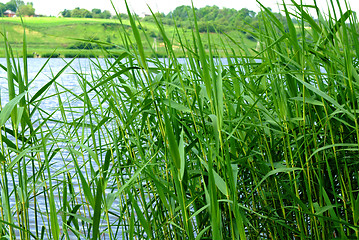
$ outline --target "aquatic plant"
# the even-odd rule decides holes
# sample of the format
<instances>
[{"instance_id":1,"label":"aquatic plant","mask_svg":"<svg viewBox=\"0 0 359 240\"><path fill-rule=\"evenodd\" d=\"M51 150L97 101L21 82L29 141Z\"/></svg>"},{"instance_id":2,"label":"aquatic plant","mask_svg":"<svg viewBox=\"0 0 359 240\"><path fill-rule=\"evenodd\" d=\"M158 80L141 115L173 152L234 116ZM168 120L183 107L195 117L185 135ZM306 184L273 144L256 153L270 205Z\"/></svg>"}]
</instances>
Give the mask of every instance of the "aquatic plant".
<instances>
[{"instance_id":1,"label":"aquatic plant","mask_svg":"<svg viewBox=\"0 0 359 240\"><path fill-rule=\"evenodd\" d=\"M293 9L283 6L287 22L286 28L267 7L262 5L260 29L254 29L251 34L259 41L258 49L248 49L230 35L219 46L209 45L209 52L204 48L196 19L192 19L193 33L191 40L167 34L158 16L152 14L167 48L167 59L149 58L144 50L141 30L139 21L128 11L134 37L122 34L123 54L105 60L105 66L94 58L89 72L75 71L81 95L56 81L66 68L71 68L71 61L33 94L29 91L35 79L29 79L25 33L22 70L5 37L7 66L1 66L7 73L9 99L0 111L1 173L1 210L0 231L1 237L28 239L100 239L300 239L358 238L359 203L358 186L358 133L357 111L358 71L357 19L352 11L341 8L338 2L331 1L332 11L325 17L316 6L302 5L293 0ZM57 109L48 109L43 105L49 98L57 100ZM234 43L243 51L242 55L232 54L238 51L228 48L228 40ZM174 43L181 47L185 60L177 58ZM225 60L216 58L220 51L227 56ZM314 18L310 15L308 9L314 9L318 15ZM102 48L106 55L111 56L111 49ZM207 41L212 42L209 33Z\"/></svg>"}]
</instances>

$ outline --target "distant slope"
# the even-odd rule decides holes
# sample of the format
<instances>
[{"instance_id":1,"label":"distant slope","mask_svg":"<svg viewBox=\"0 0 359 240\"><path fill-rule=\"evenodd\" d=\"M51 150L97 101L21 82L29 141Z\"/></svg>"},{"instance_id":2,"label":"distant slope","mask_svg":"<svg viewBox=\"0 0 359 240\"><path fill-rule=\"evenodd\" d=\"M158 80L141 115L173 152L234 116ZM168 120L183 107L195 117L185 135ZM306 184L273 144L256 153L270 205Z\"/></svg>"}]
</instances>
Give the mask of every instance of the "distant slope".
<instances>
[{"instance_id":1,"label":"distant slope","mask_svg":"<svg viewBox=\"0 0 359 240\"><path fill-rule=\"evenodd\" d=\"M102 56L103 52L93 43L91 44L79 41L79 39L88 40L93 40L110 44L108 47L113 52L120 52L123 44L121 35L122 36L124 29L117 19L99 19L69 18L40 17L42 18L23 18L26 31L28 51L29 55L38 55L44 57L48 57L56 49L55 55L63 57L72 57L78 54L92 56ZM22 42L24 30L20 18L0 18L0 23L2 27L0 31L3 35L6 32L7 37L15 51L22 48ZM158 56L165 54L165 50L163 40L160 35L154 22L145 21L141 21L142 28L148 36L149 42L147 42L146 38L142 32L145 49L151 53L151 48L155 42ZM247 39L238 31L234 31L230 35L240 42L242 37L245 44L253 48L256 43ZM220 38L226 38L223 34L211 33L212 43L217 48L222 45ZM176 36L175 31L173 26L164 25L165 29L169 36ZM181 34L187 39L191 39L191 29L181 29ZM129 20L124 19L123 22L126 32L132 37ZM0 36L0 57L4 57L4 39ZM201 33L206 44L207 34ZM173 44L176 45L176 39Z\"/></svg>"}]
</instances>

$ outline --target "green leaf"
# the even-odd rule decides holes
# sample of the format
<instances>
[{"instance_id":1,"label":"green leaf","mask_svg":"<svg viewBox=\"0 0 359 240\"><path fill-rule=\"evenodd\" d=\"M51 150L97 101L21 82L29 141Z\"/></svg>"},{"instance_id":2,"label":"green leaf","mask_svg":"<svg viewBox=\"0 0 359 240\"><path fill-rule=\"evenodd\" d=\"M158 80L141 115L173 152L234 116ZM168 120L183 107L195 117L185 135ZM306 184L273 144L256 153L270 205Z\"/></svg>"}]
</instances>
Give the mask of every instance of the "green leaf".
<instances>
[{"instance_id":1,"label":"green leaf","mask_svg":"<svg viewBox=\"0 0 359 240\"><path fill-rule=\"evenodd\" d=\"M74 160L75 166L76 171L80 178L84 194L86 198L90 204L93 209L95 208L95 201L91 191L91 189L88 184L80 168L76 159ZM70 149L69 149L70 151L72 150Z\"/></svg>"},{"instance_id":2,"label":"green leaf","mask_svg":"<svg viewBox=\"0 0 359 240\"><path fill-rule=\"evenodd\" d=\"M17 113L16 122L15 124L16 126L17 129L23 116L24 110L26 108L22 107L18 107L17 109Z\"/></svg>"},{"instance_id":3,"label":"green leaf","mask_svg":"<svg viewBox=\"0 0 359 240\"><path fill-rule=\"evenodd\" d=\"M278 173L287 173L300 170L304 170L301 168L294 167L292 168L282 167L284 168L278 168L271 171L266 174L256 186L254 189L256 189L269 177Z\"/></svg>"},{"instance_id":4,"label":"green leaf","mask_svg":"<svg viewBox=\"0 0 359 240\"><path fill-rule=\"evenodd\" d=\"M169 150L171 154L175 167L179 170L181 165L180 155L177 142L175 138L173 130L172 125L168 117L166 112L164 112L165 127L166 133L167 138L169 146Z\"/></svg>"},{"instance_id":5,"label":"green leaf","mask_svg":"<svg viewBox=\"0 0 359 240\"><path fill-rule=\"evenodd\" d=\"M65 65L56 75L55 77L38 90L35 94L30 101L30 103L32 103L48 89L61 75L71 64L74 60L73 58L72 60Z\"/></svg>"},{"instance_id":6,"label":"green leaf","mask_svg":"<svg viewBox=\"0 0 359 240\"><path fill-rule=\"evenodd\" d=\"M9 118L13 110L17 105L21 99L27 93L25 92L20 94L7 103L4 107L0 113L0 127L4 125Z\"/></svg>"},{"instance_id":7,"label":"green leaf","mask_svg":"<svg viewBox=\"0 0 359 240\"><path fill-rule=\"evenodd\" d=\"M24 149L21 153L17 155L13 161L7 166L7 170L10 171L11 171L15 164L21 160L26 154L32 150L32 148L28 148Z\"/></svg>"},{"instance_id":8,"label":"green leaf","mask_svg":"<svg viewBox=\"0 0 359 240\"><path fill-rule=\"evenodd\" d=\"M295 97L294 97L291 97L293 98L289 98L292 100L306 103L318 106L324 106L323 102L321 102L312 98Z\"/></svg>"},{"instance_id":9,"label":"green leaf","mask_svg":"<svg viewBox=\"0 0 359 240\"><path fill-rule=\"evenodd\" d=\"M94 209L93 220L93 233L92 238L93 240L97 240L100 233L100 225L101 217L102 203L102 199L103 191L102 193L103 186L103 182L100 178L100 180L96 181L97 187L96 192Z\"/></svg>"},{"instance_id":10,"label":"green leaf","mask_svg":"<svg viewBox=\"0 0 359 240\"><path fill-rule=\"evenodd\" d=\"M183 179L184 174L186 165L185 162L185 152L183 136L184 132L183 129L180 136L179 150L180 160L180 165L179 180L182 181Z\"/></svg>"},{"instance_id":11,"label":"green leaf","mask_svg":"<svg viewBox=\"0 0 359 240\"><path fill-rule=\"evenodd\" d=\"M139 32L133 16L130 11L126 0L125 1L127 11L131 26L131 29L135 38L135 40L137 44L138 49L141 59L141 63L145 69L148 69L147 63L146 62L145 53L142 42L141 36Z\"/></svg>"},{"instance_id":12,"label":"green leaf","mask_svg":"<svg viewBox=\"0 0 359 240\"><path fill-rule=\"evenodd\" d=\"M162 101L165 105L171 108L178 110L178 111L183 112L190 113L191 111L191 109L181 104L175 102L169 99L166 99Z\"/></svg>"},{"instance_id":13,"label":"green leaf","mask_svg":"<svg viewBox=\"0 0 359 240\"><path fill-rule=\"evenodd\" d=\"M359 193L357 196L357 199L355 200L354 211L354 224L357 224L359 220Z\"/></svg>"},{"instance_id":14,"label":"green leaf","mask_svg":"<svg viewBox=\"0 0 359 240\"><path fill-rule=\"evenodd\" d=\"M212 169L215 184L220 191L221 192L226 196L228 196L228 192L226 183L225 182L221 176L213 169L213 171ZM202 159L201 158L201 162L207 170L208 171L209 171L209 167L207 163Z\"/></svg>"},{"instance_id":15,"label":"green leaf","mask_svg":"<svg viewBox=\"0 0 359 240\"><path fill-rule=\"evenodd\" d=\"M305 86L306 88L310 90L314 93L326 100L330 103L334 105L338 110L340 110L353 120L355 120L355 116L347 110L331 97L326 93L317 88L309 83L304 81L299 78L295 76L294 78L299 82Z\"/></svg>"}]
</instances>

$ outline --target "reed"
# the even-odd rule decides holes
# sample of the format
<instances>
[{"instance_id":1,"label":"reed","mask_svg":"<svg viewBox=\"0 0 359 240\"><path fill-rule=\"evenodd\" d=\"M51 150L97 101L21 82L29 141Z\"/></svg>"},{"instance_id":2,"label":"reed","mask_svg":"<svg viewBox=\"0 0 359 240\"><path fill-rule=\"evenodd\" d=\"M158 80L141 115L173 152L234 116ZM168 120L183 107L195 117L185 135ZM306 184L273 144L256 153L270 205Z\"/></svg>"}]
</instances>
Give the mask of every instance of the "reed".
<instances>
[{"instance_id":1,"label":"reed","mask_svg":"<svg viewBox=\"0 0 359 240\"><path fill-rule=\"evenodd\" d=\"M193 13L193 34L191 40L167 34L159 18L153 16L166 47L166 59L151 58L143 48L143 42L149 41L139 21L128 11L134 36L122 35L123 53L113 58L105 58L105 65L93 58L90 72L75 71L81 94L67 88L57 80L72 63L68 63L34 94L30 91L35 79L29 79L27 57L22 64L16 59L5 36L7 66L0 65L7 72L8 100L0 111L1 208L0 237L12 239L290 239L355 239L359 237L358 152L358 70L357 19L352 11L339 5L339 1L330 1L333 10L327 15L323 15L317 6L302 5L293 0L291 6L283 5L288 25L279 22L271 10L262 5L260 29L254 29L252 33L259 41L258 50L248 49L230 36L223 38L221 47L209 43L209 50L205 49ZM185 65L177 58L178 50L174 51L173 43L179 44L186 59ZM48 110L45 105L48 99L55 99L59 106ZM226 64L215 58L220 50L226 54ZM23 55L27 53L26 37L24 32ZM312 17L307 9L315 9L318 16ZM111 50L103 47L104 55L111 56ZM211 34L205 41L211 43ZM227 48L237 44L238 49Z\"/></svg>"}]
</instances>

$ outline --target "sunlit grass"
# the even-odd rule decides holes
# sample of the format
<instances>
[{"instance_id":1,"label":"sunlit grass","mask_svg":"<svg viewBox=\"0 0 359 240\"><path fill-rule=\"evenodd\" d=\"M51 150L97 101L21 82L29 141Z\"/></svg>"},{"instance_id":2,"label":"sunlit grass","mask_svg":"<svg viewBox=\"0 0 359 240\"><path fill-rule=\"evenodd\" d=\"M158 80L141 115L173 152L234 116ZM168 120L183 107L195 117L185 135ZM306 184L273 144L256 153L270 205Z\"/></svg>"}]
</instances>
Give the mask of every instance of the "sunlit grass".
<instances>
[{"instance_id":1,"label":"sunlit grass","mask_svg":"<svg viewBox=\"0 0 359 240\"><path fill-rule=\"evenodd\" d=\"M15 56L22 56L22 39L23 29L26 28L27 42L27 46L29 53L35 53L41 57L45 58L56 49L56 51L61 57L65 57L71 52L81 55L90 55L100 57L104 57L104 53L98 50L96 44L94 49L74 49L73 47L79 43L79 39L99 41L111 45L106 45L106 47L111 47L114 53L118 52L123 47L122 36L126 33L133 37L129 19L122 19L121 23L115 19L97 19L42 17L36 18L24 18L22 23L21 18L0 18L1 27L0 32L6 35L14 50ZM165 45L156 24L152 22L147 22L142 19L138 22L145 31L141 33L141 37L145 40L146 34L150 41L144 44L145 51L149 55L165 56ZM164 25L163 27L168 35L173 39L173 48L179 55L182 51L176 35L180 34L182 38L187 38L187 40L192 41L191 34L191 30L183 27L180 31L176 32L173 25ZM236 37L243 38L244 43L251 47L255 47L255 42L247 39L243 33L238 29L234 29L231 35ZM223 36L220 31L217 33L211 33L212 39L211 45L221 46L220 40ZM5 51L3 47L3 39L0 39L0 57L5 57ZM204 38L204 45L207 51L209 43ZM154 53L150 48L155 45L156 52ZM221 56L225 56L222 51L218 51ZM205 33L199 33L205 36ZM232 42L230 45L235 46Z\"/></svg>"}]
</instances>

